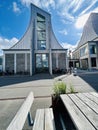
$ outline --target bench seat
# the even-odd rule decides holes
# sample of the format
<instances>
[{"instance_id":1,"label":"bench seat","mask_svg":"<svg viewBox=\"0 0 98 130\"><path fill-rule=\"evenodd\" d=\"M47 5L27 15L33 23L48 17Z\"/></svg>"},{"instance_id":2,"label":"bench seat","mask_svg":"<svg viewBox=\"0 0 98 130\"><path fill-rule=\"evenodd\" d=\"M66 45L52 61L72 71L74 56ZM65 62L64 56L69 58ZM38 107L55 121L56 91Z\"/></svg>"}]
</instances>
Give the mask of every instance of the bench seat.
<instances>
[{"instance_id":1,"label":"bench seat","mask_svg":"<svg viewBox=\"0 0 98 130\"><path fill-rule=\"evenodd\" d=\"M52 108L46 108L44 109L38 109L36 113L34 124L33 129L31 130L55 130L55 124L54 119L53 112Z\"/></svg>"},{"instance_id":2,"label":"bench seat","mask_svg":"<svg viewBox=\"0 0 98 130\"><path fill-rule=\"evenodd\" d=\"M6 130L22 130L26 120L29 113L34 100L34 97L33 92L30 92L28 96L27 97L18 111L13 119L9 125Z\"/></svg>"}]
</instances>

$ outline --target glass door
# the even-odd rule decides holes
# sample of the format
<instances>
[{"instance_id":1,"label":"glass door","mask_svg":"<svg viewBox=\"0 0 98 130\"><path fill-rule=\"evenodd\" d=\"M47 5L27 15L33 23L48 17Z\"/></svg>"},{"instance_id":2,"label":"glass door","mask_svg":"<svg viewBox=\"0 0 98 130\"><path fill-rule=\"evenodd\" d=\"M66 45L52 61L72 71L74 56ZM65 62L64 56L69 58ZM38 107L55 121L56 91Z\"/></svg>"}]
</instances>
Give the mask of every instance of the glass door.
<instances>
[{"instance_id":1,"label":"glass door","mask_svg":"<svg viewBox=\"0 0 98 130\"><path fill-rule=\"evenodd\" d=\"M39 73L44 72L48 72L49 70L48 56L48 54L36 54L36 72Z\"/></svg>"}]
</instances>

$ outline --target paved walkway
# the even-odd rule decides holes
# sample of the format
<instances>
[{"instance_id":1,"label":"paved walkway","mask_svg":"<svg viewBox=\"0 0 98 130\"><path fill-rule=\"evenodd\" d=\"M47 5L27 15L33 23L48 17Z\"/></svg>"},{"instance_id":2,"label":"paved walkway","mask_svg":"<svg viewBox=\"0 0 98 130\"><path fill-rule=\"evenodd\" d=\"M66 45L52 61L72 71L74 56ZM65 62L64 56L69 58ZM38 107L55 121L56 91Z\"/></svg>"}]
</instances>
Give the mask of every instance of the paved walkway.
<instances>
[{"instance_id":1,"label":"paved walkway","mask_svg":"<svg viewBox=\"0 0 98 130\"><path fill-rule=\"evenodd\" d=\"M25 98L29 93L31 91L33 91L35 98L34 103L32 106L31 112L34 118L36 110L36 109L40 108L49 107L51 106L51 95L53 92L53 88L54 82L58 81L63 80L67 85L70 86L70 84L74 86L76 91L80 92L93 91L95 91L89 86L91 85L87 84L84 80L83 81L80 77L71 75L64 75L55 77L51 76L48 74L37 74L31 77L29 76L22 76L0 77L0 130L5 130L13 118L23 102ZM28 127L27 122L27 120L24 129L25 130L31 130L31 127ZM68 86L68 90L69 90L69 88Z\"/></svg>"},{"instance_id":2,"label":"paved walkway","mask_svg":"<svg viewBox=\"0 0 98 130\"><path fill-rule=\"evenodd\" d=\"M91 84L89 84L83 80L83 79L78 76L73 76L73 74L69 75L66 79L66 77L61 80L64 81L67 85L67 91L70 91L70 87L71 85L74 89L74 91L79 92L87 92L96 91L89 85Z\"/></svg>"}]
</instances>

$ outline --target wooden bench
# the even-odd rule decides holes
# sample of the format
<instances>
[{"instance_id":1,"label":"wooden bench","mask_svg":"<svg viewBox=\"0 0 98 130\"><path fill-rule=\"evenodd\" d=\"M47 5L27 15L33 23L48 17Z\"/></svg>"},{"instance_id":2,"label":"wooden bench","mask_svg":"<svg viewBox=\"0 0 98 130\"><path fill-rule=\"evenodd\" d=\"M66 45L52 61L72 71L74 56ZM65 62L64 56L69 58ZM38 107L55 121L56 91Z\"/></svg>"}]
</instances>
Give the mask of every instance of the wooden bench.
<instances>
[{"instance_id":1,"label":"wooden bench","mask_svg":"<svg viewBox=\"0 0 98 130\"><path fill-rule=\"evenodd\" d=\"M43 109L38 109L36 113L34 124L33 129L31 130L55 130L55 126L53 113L52 108L47 108Z\"/></svg>"},{"instance_id":2,"label":"wooden bench","mask_svg":"<svg viewBox=\"0 0 98 130\"><path fill-rule=\"evenodd\" d=\"M72 94L68 94L60 95L61 99L69 114L76 128L76 129L81 130L98 130L98 93L96 92L91 92L89 93L82 93Z\"/></svg>"},{"instance_id":3,"label":"wooden bench","mask_svg":"<svg viewBox=\"0 0 98 130\"><path fill-rule=\"evenodd\" d=\"M24 102L19 110L16 114L12 121L11 122L6 130L22 130L23 127L25 122L28 115L28 113L30 118L30 113L29 115L30 109L31 108L34 98L33 94L31 91L30 93Z\"/></svg>"}]
</instances>

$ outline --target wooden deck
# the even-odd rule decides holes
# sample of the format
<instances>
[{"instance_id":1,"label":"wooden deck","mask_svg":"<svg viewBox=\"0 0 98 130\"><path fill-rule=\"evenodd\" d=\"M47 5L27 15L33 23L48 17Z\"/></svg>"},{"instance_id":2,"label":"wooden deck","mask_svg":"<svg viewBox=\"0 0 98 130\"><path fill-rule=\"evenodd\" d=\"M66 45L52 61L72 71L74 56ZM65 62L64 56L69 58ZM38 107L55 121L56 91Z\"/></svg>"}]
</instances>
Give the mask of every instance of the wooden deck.
<instances>
[{"instance_id":1,"label":"wooden deck","mask_svg":"<svg viewBox=\"0 0 98 130\"><path fill-rule=\"evenodd\" d=\"M98 130L98 93L96 92L92 92L88 93L84 93L68 94L64 94L60 96L62 101L63 101L64 105L66 108L75 126L77 130Z\"/></svg>"}]
</instances>

